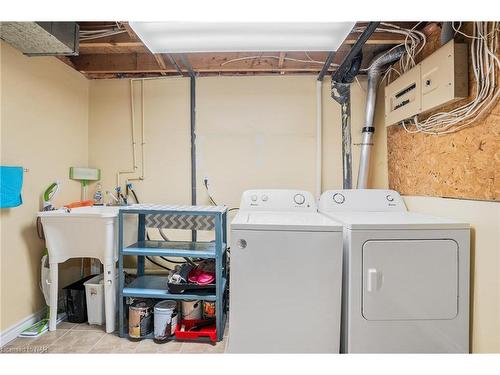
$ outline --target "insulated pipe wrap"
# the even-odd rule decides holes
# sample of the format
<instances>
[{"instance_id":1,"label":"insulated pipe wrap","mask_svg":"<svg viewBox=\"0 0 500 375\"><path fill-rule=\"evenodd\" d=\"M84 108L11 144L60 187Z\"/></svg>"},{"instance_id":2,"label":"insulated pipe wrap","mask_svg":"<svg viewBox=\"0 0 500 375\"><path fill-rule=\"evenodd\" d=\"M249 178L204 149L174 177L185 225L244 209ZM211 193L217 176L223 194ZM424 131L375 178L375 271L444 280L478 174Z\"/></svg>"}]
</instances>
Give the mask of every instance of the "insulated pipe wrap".
<instances>
[{"instance_id":1,"label":"insulated pipe wrap","mask_svg":"<svg viewBox=\"0 0 500 375\"><path fill-rule=\"evenodd\" d=\"M357 185L357 189L366 189L368 184L369 169L373 134L375 129L374 126L374 118L377 90L378 85L383 69L386 65L394 62L400 59L405 50L405 46L398 46L375 57L368 70L368 81L367 96L365 118L365 126L363 130Z\"/></svg>"}]
</instances>

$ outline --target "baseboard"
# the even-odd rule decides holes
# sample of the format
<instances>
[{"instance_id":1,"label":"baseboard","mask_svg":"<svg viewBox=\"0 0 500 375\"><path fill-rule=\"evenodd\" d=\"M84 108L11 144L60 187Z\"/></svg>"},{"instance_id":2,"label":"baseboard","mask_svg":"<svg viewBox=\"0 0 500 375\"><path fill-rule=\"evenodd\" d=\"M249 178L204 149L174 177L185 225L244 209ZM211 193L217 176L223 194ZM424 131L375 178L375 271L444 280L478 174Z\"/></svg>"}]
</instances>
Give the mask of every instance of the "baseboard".
<instances>
[{"instance_id":1,"label":"baseboard","mask_svg":"<svg viewBox=\"0 0 500 375\"><path fill-rule=\"evenodd\" d=\"M25 329L29 327L44 317L46 313L46 307L41 310L32 314L24 319L13 325L0 333L0 348L6 345L13 340L18 337L19 334Z\"/></svg>"}]
</instances>

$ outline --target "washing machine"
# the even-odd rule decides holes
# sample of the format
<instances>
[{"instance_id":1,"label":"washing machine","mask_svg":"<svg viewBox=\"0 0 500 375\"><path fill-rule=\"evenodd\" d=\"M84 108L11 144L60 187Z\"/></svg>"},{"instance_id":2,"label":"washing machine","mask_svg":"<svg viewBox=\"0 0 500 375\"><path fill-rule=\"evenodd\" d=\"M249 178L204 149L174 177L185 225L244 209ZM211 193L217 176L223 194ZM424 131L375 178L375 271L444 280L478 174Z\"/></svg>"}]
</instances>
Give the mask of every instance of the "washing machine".
<instances>
[{"instance_id":1,"label":"washing machine","mask_svg":"<svg viewBox=\"0 0 500 375\"><path fill-rule=\"evenodd\" d=\"M239 211L231 224L229 328L228 351L232 353L338 353L340 342L340 320L342 253L342 225L318 213L317 206L311 193L297 190L250 190L243 193Z\"/></svg>"},{"instance_id":2,"label":"washing machine","mask_svg":"<svg viewBox=\"0 0 500 375\"><path fill-rule=\"evenodd\" d=\"M340 190L323 192L319 204L319 211L329 217L344 223L343 287L341 342L341 352L354 353L469 353L469 283L470 227L467 223L408 212L400 195L393 190Z\"/></svg>"}]
</instances>

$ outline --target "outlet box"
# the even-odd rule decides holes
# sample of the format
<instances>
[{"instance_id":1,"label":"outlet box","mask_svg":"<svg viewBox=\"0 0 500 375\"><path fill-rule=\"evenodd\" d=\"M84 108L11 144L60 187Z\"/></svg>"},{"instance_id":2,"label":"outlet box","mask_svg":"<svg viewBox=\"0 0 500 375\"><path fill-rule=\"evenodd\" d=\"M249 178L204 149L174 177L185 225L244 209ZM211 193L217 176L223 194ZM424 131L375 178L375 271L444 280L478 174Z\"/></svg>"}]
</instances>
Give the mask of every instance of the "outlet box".
<instances>
[{"instance_id":1,"label":"outlet box","mask_svg":"<svg viewBox=\"0 0 500 375\"><path fill-rule=\"evenodd\" d=\"M390 126L417 115L425 113L468 96L468 66L467 45L456 43L451 40L410 70L385 87L385 120L386 126Z\"/></svg>"}]
</instances>

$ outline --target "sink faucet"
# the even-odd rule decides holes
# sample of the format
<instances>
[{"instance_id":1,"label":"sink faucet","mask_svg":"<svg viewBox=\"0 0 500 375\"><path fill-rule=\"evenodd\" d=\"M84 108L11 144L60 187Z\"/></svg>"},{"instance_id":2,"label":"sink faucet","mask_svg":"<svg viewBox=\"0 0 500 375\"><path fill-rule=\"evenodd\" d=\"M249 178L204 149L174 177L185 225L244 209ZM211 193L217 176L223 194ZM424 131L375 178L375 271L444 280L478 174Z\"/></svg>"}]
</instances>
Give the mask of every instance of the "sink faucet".
<instances>
[{"instance_id":1,"label":"sink faucet","mask_svg":"<svg viewBox=\"0 0 500 375\"><path fill-rule=\"evenodd\" d=\"M120 200L112 193L110 191L106 191L106 194L112 198L114 200L115 204L116 205L120 205Z\"/></svg>"}]
</instances>

